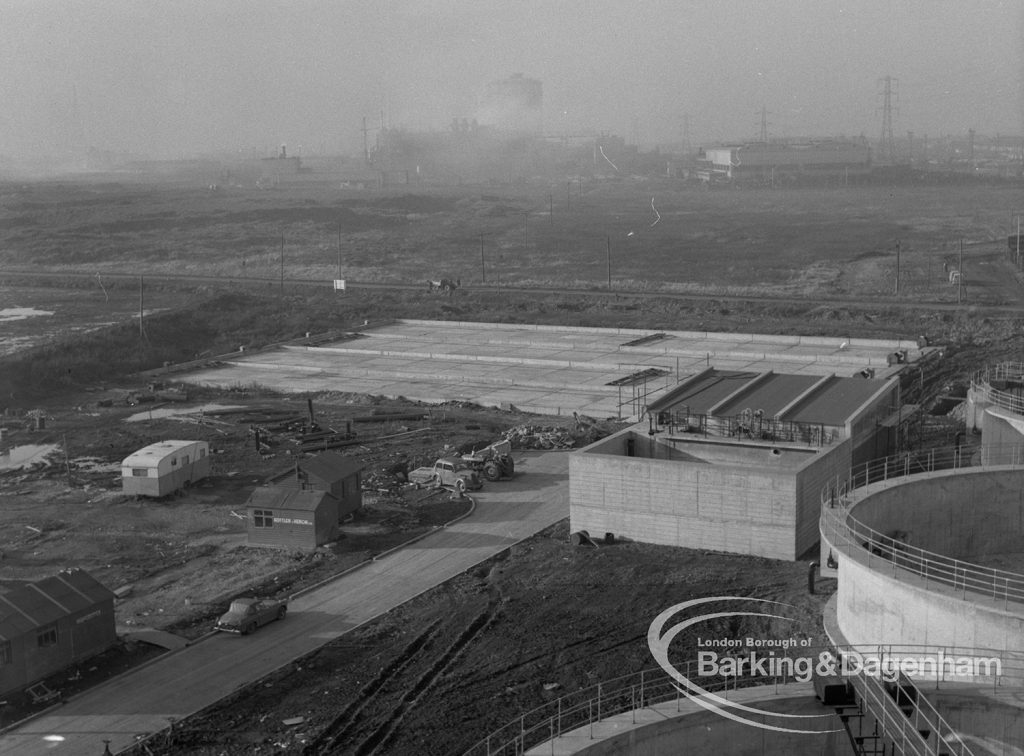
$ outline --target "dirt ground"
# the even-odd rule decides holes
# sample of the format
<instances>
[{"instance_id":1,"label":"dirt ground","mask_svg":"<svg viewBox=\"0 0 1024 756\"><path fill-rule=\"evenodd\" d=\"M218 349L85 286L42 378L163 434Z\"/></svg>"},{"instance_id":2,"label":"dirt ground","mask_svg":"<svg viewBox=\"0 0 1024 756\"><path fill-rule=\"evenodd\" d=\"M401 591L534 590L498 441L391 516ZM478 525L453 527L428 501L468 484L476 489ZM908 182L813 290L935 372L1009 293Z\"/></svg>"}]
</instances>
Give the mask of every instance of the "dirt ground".
<instances>
[{"instance_id":1,"label":"dirt ground","mask_svg":"<svg viewBox=\"0 0 1024 756\"><path fill-rule=\"evenodd\" d=\"M790 602L797 622L784 628L743 623L707 625L677 641L682 658L695 657L697 637L743 637L748 634L821 640L820 611L835 582L820 580L816 596L807 594L805 564L628 543L592 548L571 547L565 522L395 610L181 725L172 736L148 744L154 753L239 754L247 753L458 754L526 712L556 697L652 665L646 641L648 625L658 612L676 603L717 592ZM304 717L299 726L284 725L285 718Z\"/></svg>"},{"instance_id":2,"label":"dirt ground","mask_svg":"<svg viewBox=\"0 0 1024 756\"><path fill-rule=\"evenodd\" d=\"M334 278L337 268L336 232L341 225L344 275L356 280L409 282L443 275L480 280L482 241L487 280L577 287L579 295L474 294L470 286L453 298L378 293L349 296L344 303L252 295L252 311L275 321L274 338L298 336L316 325L333 328L395 316L677 329L918 337L945 345L942 360L906 381L904 401L932 404L941 396L961 395L972 371L992 360L1017 359L1024 344L1018 318L979 315L971 305L1020 303L1016 271L999 248L1014 195L1004 186L859 187L834 191L706 192L655 182L644 186L588 184L569 206L546 215L548 188L438 190L382 196L298 188L283 194L242 190L207 196L192 188L58 185L0 188L0 268L119 270L129 261L154 271L276 276L282 223L287 227L289 275ZM243 592L288 593L459 515L461 505L429 492L403 492L396 471L430 463L443 451L491 439L513 426L565 426L566 420L466 406L429 407L344 394L277 396L252 387L227 392L188 387L189 403L126 405L128 391L145 389L146 378L126 374L112 378L93 368L85 380L69 375L50 399L26 406L17 395L0 397L7 434L0 451L34 444L49 449L45 464L0 472L0 542L4 581L36 579L65 566L81 566L124 595L116 606L119 632L157 626L193 638L205 632L230 598ZM346 636L147 744L152 753L242 754L272 753L455 754L551 697L652 665L645 638L652 617L675 602L708 595L746 595L785 601L798 607L800 636L820 635L820 608L834 584L820 580L818 595L807 595L805 564L624 543L594 549L571 547L565 522ZM260 455L247 423L212 414L160 417L160 411L214 403L305 412L312 397L319 423L334 428L381 407L422 412L423 419L355 425L358 443L343 450L366 464L365 510L336 545L309 555L246 547L239 511L254 486L294 465L297 448L286 436ZM82 288L0 285L0 309L34 307L55 314L0 323L0 354L25 355L31 344L67 345L68 335L136 321L137 291L101 285ZM202 438L215 450L211 478L184 495L150 503L120 494L117 465L127 454L158 439ZM895 240L901 240L901 296L952 304L959 293L947 277L964 237L969 297L960 311L855 310L827 302L828 295L888 296L896 278ZM680 303L644 297L608 302L581 291L604 283L607 241L612 241L614 282L627 289L792 295L790 304ZM157 652L144 644L129 643L49 682L66 695ZM219 290L165 287L146 294L152 334L158 333L158 314L217 305ZM257 317L250 331L224 322L181 346L184 358L261 335ZM9 697L0 726L32 710L21 697ZM232 294L233 318L255 320L241 308L250 295ZM741 624L720 628L726 635L767 630ZM650 194L655 194L663 221L651 227ZM31 431L33 407L45 418L44 428ZM689 654L696 636L681 641Z\"/></svg>"}]
</instances>

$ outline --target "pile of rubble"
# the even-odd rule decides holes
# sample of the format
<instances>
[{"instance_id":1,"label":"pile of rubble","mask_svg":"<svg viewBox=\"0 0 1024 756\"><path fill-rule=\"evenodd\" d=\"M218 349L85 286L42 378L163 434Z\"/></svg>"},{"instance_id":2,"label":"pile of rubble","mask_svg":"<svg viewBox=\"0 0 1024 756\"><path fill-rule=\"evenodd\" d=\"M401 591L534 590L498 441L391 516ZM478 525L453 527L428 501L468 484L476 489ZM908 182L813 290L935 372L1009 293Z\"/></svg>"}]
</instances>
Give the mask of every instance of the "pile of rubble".
<instances>
[{"instance_id":1,"label":"pile of rubble","mask_svg":"<svg viewBox=\"0 0 1024 756\"><path fill-rule=\"evenodd\" d=\"M524 425L514 427L504 432L504 438L510 441L513 448L522 450L531 449L547 450L552 449L566 449L573 448L576 444L576 440L570 431L564 428L552 426L534 426Z\"/></svg>"}]
</instances>

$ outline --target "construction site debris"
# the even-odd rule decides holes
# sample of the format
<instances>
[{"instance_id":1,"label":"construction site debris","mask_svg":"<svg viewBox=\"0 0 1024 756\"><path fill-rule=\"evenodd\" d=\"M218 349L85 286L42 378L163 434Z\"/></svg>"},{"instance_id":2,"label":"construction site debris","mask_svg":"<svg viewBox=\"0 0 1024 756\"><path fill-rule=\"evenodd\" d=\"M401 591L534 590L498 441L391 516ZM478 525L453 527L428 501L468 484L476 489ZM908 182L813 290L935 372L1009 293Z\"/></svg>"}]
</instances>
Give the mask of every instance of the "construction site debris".
<instances>
[{"instance_id":1,"label":"construction site debris","mask_svg":"<svg viewBox=\"0 0 1024 756\"><path fill-rule=\"evenodd\" d=\"M569 449L575 446L576 440L572 434L564 428L552 426L534 426L524 425L514 427L504 432L503 437L509 441L514 449L539 449L543 450L560 449Z\"/></svg>"}]
</instances>

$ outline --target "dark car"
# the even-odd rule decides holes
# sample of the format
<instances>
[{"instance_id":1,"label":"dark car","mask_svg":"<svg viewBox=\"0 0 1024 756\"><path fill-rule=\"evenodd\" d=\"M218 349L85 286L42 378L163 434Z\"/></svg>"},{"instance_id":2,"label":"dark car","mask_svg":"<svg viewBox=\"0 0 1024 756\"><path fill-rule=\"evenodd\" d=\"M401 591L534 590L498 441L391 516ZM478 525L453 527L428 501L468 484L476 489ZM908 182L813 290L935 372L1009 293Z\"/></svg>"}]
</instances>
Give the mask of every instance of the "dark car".
<instances>
[{"instance_id":1,"label":"dark car","mask_svg":"<svg viewBox=\"0 0 1024 756\"><path fill-rule=\"evenodd\" d=\"M272 621L284 618L288 609L286 600L250 598L236 598L231 604L228 612L221 616L214 629L221 631L236 633L244 635L250 633L259 627Z\"/></svg>"}]
</instances>

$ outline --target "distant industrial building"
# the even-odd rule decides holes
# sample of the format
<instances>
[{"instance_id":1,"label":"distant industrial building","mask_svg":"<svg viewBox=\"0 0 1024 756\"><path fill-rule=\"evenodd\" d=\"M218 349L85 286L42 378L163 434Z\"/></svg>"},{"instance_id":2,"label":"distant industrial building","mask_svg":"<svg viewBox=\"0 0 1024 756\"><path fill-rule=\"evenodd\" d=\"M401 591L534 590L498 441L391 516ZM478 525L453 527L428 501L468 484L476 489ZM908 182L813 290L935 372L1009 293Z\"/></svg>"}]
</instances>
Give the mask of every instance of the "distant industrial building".
<instances>
[{"instance_id":1,"label":"distant industrial building","mask_svg":"<svg viewBox=\"0 0 1024 756\"><path fill-rule=\"evenodd\" d=\"M777 184L789 182L823 180L845 180L868 174L871 169L871 150L866 140L824 140L756 142L701 148L697 160L697 177L705 183L732 182L751 182Z\"/></svg>"},{"instance_id":2,"label":"distant industrial building","mask_svg":"<svg viewBox=\"0 0 1024 756\"><path fill-rule=\"evenodd\" d=\"M114 594L85 571L78 569L60 572L56 575L0 593L0 695L25 688L72 664L85 660L110 648L117 640L113 605Z\"/></svg>"},{"instance_id":3,"label":"distant industrial building","mask_svg":"<svg viewBox=\"0 0 1024 756\"><path fill-rule=\"evenodd\" d=\"M210 471L209 445L206 441L186 440L169 440L152 444L137 451L125 458L122 463L122 476L123 492L129 495L144 496L156 498L166 496L191 485L208 476Z\"/></svg>"},{"instance_id":4,"label":"distant industrial building","mask_svg":"<svg viewBox=\"0 0 1024 756\"><path fill-rule=\"evenodd\" d=\"M520 74L516 74L508 78L489 83L476 119L481 125L494 127L502 131L539 136L543 129L543 106L542 83L538 80L527 78Z\"/></svg>"},{"instance_id":5,"label":"distant industrial building","mask_svg":"<svg viewBox=\"0 0 1024 756\"><path fill-rule=\"evenodd\" d=\"M710 368L687 379L648 406L648 420L595 443L573 454L570 459L570 524L573 531L585 530L594 538L609 533L642 542L723 551L792 560L801 557L817 543L821 491L827 480L848 472L855 463L887 454L889 431L885 421L895 410L898 399L898 379L777 374L773 372L726 371Z\"/></svg>"}]
</instances>

